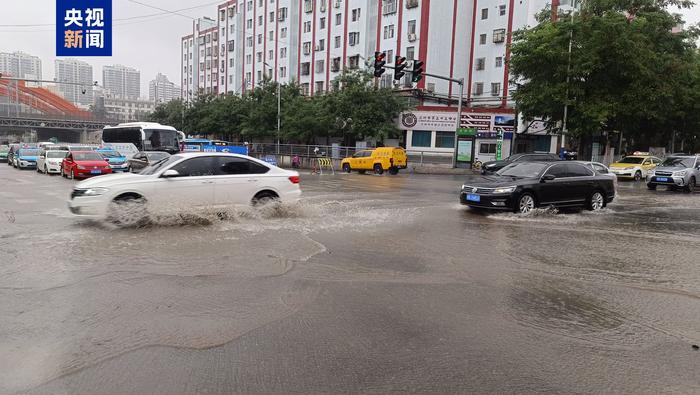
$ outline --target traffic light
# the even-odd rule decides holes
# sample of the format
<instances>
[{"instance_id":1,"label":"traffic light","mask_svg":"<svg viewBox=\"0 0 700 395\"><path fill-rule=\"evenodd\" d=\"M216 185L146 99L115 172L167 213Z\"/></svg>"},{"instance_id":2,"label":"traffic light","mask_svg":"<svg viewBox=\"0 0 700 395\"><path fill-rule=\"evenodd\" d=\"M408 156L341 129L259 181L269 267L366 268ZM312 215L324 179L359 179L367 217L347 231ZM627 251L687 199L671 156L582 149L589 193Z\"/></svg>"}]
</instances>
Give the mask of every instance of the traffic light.
<instances>
[{"instance_id":1,"label":"traffic light","mask_svg":"<svg viewBox=\"0 0 700 395\"><path fill-rule=\"evenodd\" d=\"M424 69L423 71L424 62L420 60L415 60L413 64L412 77L412 82L416 83L420 81L423 77Z\"/></svg>"},{"instance_id":2,"label":"traffic light","mask_svg":"<svg viewBox=\"0 0 700 395\"><path fill-rule=\"evenodd\" d=\"M401 81L399 80L406 74L403 70L407 67L406 58L397 55L395 58L395 70L393 79L397 81Z\"/></svg>"},{"instance_id":3,"label":"traffic light","mask_svg":"<svg viewBox=\"0 0 700 395\"><path fill-rule=\"evenodd\" d=\"M375 52L374 63L374 77L381 77L382 75L385 71L384 66L386 63L386 53L377 51Z\"/></svg>"}]
</instances>

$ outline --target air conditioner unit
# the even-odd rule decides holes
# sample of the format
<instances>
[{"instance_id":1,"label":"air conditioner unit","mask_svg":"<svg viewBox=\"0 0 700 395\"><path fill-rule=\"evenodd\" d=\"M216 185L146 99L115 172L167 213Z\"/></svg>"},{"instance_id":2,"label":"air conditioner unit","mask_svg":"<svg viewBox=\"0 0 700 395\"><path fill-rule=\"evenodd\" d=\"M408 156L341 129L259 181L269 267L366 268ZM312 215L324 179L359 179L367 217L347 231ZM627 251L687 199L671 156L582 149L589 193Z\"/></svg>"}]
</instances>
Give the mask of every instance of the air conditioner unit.
<instances>
[{"instance_id":1,"label":"air conditioner unit","mask_svg":"<svg viewBox=\"0 0 700 395\"><path fill-rule=\"evenodd\" d=\"M326 1L324 0L322 0L320 7L320 12L325 12L326 10Z\"/></svg>"},{"instance_id":2,"label":"air conditioner unit","mask_svg":"<svg viewBox=\"0 0 700 395\"><path fill-rule=\"evenodd\" d=\"M408 34L408 40L409 42L413 42L417 40L417 36L416 33L412 33Z\"/></svg>"},{"instance_id":3,"label":"air conditioner unit","mask_svg":"<svg viewBox=\"0 0 700 395\"><path fill-rule=\"evenodd\" d=\"M340 0L336 0L334 3L334 8L340 8L341 4L341 1Z\"/></svg>"},{"instance_id":4,"label":"air conditioner unit","mask_svg":"<svg viewBox=\"0 0 700 395\"><path fill-rule=\"evenodd\" d=\"M406 3L406 8L413 8L418 7L419 0L407 0Z\"/></svg>"},{"instance_id":5,"label":"air conditioner unit","mask_svg":"<svg viewBox=\"0 0 700 395\"><path fill-rule=\"evenodd\" d=\"M314 51L320 51L320 47L319 45L315 45L314 47Z\"/></svg>"}]
</instances>

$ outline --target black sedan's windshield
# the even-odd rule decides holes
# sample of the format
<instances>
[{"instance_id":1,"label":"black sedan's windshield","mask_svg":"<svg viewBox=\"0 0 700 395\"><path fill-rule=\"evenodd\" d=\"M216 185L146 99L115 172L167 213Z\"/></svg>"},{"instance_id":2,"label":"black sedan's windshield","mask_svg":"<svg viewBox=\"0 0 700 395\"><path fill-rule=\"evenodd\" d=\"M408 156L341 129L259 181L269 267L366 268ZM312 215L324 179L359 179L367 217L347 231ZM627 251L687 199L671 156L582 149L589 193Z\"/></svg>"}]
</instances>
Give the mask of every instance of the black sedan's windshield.
<instances>
[{"instance_id":1,"label":"black sedan's windshield","mask_svg":"<svg viewBox=\"0 0 700 395\"><path fill-rule=\"evenodd\" d=\"M689 168L693 167L695 160L694 158L684 157L667 157L661 165L661 166L670 167L682 167Z\"/></svg>"},{"instance_id":2,"label":"black sedan's windshield","mask_svg":"<svg viewBox=\"0 0 700 395\"><path fill-rule=\"evenodd\" d=\"M505 167L496 173L497 175L521 178L533 178L537 176L549 165L545 163L531 162L521 162L509 165Z\"/></svg>"}]
</instances>

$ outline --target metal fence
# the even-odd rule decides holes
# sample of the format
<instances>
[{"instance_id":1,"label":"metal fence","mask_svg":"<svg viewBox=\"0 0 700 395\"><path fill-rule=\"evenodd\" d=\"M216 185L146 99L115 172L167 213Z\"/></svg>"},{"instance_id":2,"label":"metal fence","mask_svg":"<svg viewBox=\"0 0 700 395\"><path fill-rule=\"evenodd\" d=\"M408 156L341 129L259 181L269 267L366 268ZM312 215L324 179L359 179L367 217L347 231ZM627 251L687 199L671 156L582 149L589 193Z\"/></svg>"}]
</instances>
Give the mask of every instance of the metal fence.
<instances>
[{"instance_id":1,"label":"metal fence","mask_svg":"<svg viewBox=\"0 0 700 395\"><path fill-rule=\"evenodd\" d=\"M304 162L310 162L311 159L321 157L331 159L336 166L339 166L340 161L344 158L354 155L356 152L372 148L363 148L340 146L316 145L305 145L283 144L278 145L273 143L253 143L248 145L249 155L262 159L274 156L278 162L284 165L291 164L291 158L295 156L299 157ZM406 150L409 166L432 166L436 165L443 166L451 166L452 162L452 153L440 153L432 151L412 150ZM244 145L239 142L234 145Z\"/></svg>"}]
</instances>

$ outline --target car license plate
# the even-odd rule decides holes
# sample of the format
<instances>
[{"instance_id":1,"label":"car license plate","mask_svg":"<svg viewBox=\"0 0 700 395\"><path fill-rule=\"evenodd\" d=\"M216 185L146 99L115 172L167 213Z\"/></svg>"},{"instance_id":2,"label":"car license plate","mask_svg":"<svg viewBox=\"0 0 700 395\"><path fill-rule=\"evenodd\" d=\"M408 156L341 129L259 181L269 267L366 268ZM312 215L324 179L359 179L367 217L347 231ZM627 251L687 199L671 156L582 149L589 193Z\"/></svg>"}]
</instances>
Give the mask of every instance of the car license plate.
<instances>
[{"instance_id":1,"label":"car license plate","mask_svg":"<svg viewBox=\"0 0 700 395\"><path fill-rule=\"evenodd\" d=\"M91 174L101 174L101 170L91 170Z\"/></svg>"},{"instance_id":2,"label":"car license plate","mask_svg":"<svg viewBox=\"0 0 700 395\"><path fill-rule=\"evenodd\" d=\"M480 202L480 195L472 194L467 194L466 200L476 202Z\"/></svg>"},{"instance_id":3,"label":"car license plate","mask_svg":"<svg viewBox=\"0 0 700 395\"><path fill-rule=\"evenodd\" d=\"M668 182L668 178L666 177L658 177L657 176L656 181L661 182Z\"/></svg>"}]
</instances>

